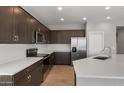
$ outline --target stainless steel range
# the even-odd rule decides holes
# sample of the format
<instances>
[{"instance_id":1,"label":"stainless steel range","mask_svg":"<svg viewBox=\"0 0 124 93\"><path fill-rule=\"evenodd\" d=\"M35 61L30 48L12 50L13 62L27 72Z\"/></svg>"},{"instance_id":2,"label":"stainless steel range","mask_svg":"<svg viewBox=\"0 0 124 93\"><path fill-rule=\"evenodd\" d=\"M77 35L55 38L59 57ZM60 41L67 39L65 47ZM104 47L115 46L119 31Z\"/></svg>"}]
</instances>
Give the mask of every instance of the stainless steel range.
<instances>
[{"instance_id":1,"label":"stainless steel range","mask_svg":"<svg viewBox=\"0 0 124 93\"><path fill-rule=\"evenodd\" d=\"M29 57L46 57L50 54L38 53L38 49L36 48L29 48L31 49L27 49L26 52L26 56Z\"/></svg>"}]
</instances>

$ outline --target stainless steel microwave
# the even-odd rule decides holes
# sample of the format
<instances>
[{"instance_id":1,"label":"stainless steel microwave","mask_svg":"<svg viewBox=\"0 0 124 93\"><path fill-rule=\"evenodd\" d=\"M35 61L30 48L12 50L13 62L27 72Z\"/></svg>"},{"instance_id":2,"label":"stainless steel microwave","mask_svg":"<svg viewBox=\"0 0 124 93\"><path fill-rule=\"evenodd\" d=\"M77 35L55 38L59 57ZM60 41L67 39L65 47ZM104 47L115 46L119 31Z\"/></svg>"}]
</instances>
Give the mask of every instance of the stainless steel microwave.
<instances>
[{"instance_id":1,"label":"stainless steel microwave","mask_svg":"<svg viewBox=\"0 0 124 93\"><path fill-rule=\"evenodd\" d=\"M35 37L36 43L45 43L46 41L45 36L42 32L36 31L35 34L36 36Z\"/></svg>"}]
</instances>

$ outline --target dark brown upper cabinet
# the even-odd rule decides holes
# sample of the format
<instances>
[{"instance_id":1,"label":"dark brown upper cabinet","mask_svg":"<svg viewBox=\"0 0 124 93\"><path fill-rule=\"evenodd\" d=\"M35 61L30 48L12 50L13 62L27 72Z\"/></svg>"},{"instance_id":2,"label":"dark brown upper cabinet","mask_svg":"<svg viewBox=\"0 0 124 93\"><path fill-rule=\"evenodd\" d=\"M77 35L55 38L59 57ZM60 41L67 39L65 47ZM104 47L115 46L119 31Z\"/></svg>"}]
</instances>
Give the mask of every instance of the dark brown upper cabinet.
<instances>
[{"instance_id":1,"label":"dark brown upper cabinet","mask_svg":"<svg viewBox=\"0 0 124 93\"><path fill-rule=\"evenodd\" d=\"M44 34L46 41L47 42L43 42L45 43L49 42L46 40L48 40L49 29L43 25L36 19L31 15L25 11L25 10L20 7L14 6L15 7L9 6L1 6L0 9L0 22L1 20L0 25L0 43L6 43L4 44L8 43L23 44L30 44L35 43L35 31L40 31Z\"/></svg>"},{"instance_id":2,"label":"dark brown upper cabinet","mask_svg":"<svg viewBox=\"0 0 124 93\"><path fill-rule=\"evenodd\" d=\"M43 26L42 27L42 33L44 34L45 42L45 43L49 43L50 41L50 31L46 28Z\"/></svg>"},{"instance_id":3,"label":"dark brown upper cabinet","mask_svg":"<svg viewBox=\"0 0 124 93\"><path fill-rule=\"evenodd\" d=\"M85 30L54 30L49 33L51 33L50 36L50 43L57 44L70 44L71 42L71 37L85 37Z\"/></svg>"},{"instance_id":4,"label":"dark brown upper cabinet","mask_svg":"<svg viewBox=\"0 0 124 93\"><path fill-rule=\"evenodd\" d=\"M15 40L13 40L17 43L28 43L27 37L26 34L27 36L28 26L28 22L27 24L28 19L28 15L24 10L19 7L14 7L14 36Z\"/></svg>"},{"instance_id":5,"label":"dark brown upper cabinet","mask_svg":"<svg viewBox=\"0 0 124 93\"><path fill-rule=\"evenodd\" d=\"M35 35L35 32L37 28L36 25L37 20L32 17L33 16L28 15L27 18L27 32L26 30L27 34L26 32L26 38L29 44L30 43L35 43L35 37L34 39Z\"/></svg>"},{"instance_id":6,"label":"dark brown upper cabinet","mask_svg":"<svg viewBox=\"0 0 124 93\"><path fill-rule=\"evenodd\" d=\"M35 30L43 34L44 38L45 41L41 43L43 44L45 44L49 43L50 39L49 36L50 38L50 30L44 26L44 25L39 22L36 22L36 27L37 29Z\"/></svg>"},{"instance_id":7,"label":"dark brown upper cabinet","mask_svg":"<svg viewBox=\"0 0 124 93\"><path fill-rule=\"evenodd\" d=\"M1 6L0 9L0 43L12 43L13 41L13 30L14 26L13 21L13 7L3 6Z\"/></svg>"}]
</instances>

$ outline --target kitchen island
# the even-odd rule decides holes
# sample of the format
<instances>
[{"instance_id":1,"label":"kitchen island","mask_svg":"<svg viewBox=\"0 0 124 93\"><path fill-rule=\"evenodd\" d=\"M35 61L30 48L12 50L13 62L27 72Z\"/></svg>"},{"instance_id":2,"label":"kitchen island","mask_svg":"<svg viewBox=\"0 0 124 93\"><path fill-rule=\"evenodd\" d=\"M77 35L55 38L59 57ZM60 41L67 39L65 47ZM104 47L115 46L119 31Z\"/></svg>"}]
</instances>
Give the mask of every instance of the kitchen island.
<instances>
[{"instance_id":1,"label":"kitchen island","mask_svg":"<svg viewBox=\"0 0 124 93\"><path fill-rule=\"evenodd\" d=\"M73 61L73 64L75 72L75 82L76 86L113 86L120 85L118 86L122 85L123 87L124 83L124 55L122 54L113 54L109 59L103 60L98 59L94 59L94 57L91 57L83 59Z\"/></svg>"}]
</instances>

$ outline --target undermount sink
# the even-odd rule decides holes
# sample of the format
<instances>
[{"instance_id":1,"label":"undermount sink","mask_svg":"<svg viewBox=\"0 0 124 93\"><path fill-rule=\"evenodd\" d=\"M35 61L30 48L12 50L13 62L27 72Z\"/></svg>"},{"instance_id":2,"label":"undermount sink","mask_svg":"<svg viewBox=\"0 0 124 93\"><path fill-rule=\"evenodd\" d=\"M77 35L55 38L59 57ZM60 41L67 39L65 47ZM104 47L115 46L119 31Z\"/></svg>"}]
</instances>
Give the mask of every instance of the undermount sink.
<instances>
[{"instance_id":1,"label":"undermount sink","mask_svg":"<svg viewBox=\"0 0 124 93\"><path fill-rule=\"evenodd\" d=\"M93 58L94 59L105 60L109 58L110 57L98 56Z\"/></svg>"}]
</instances>

